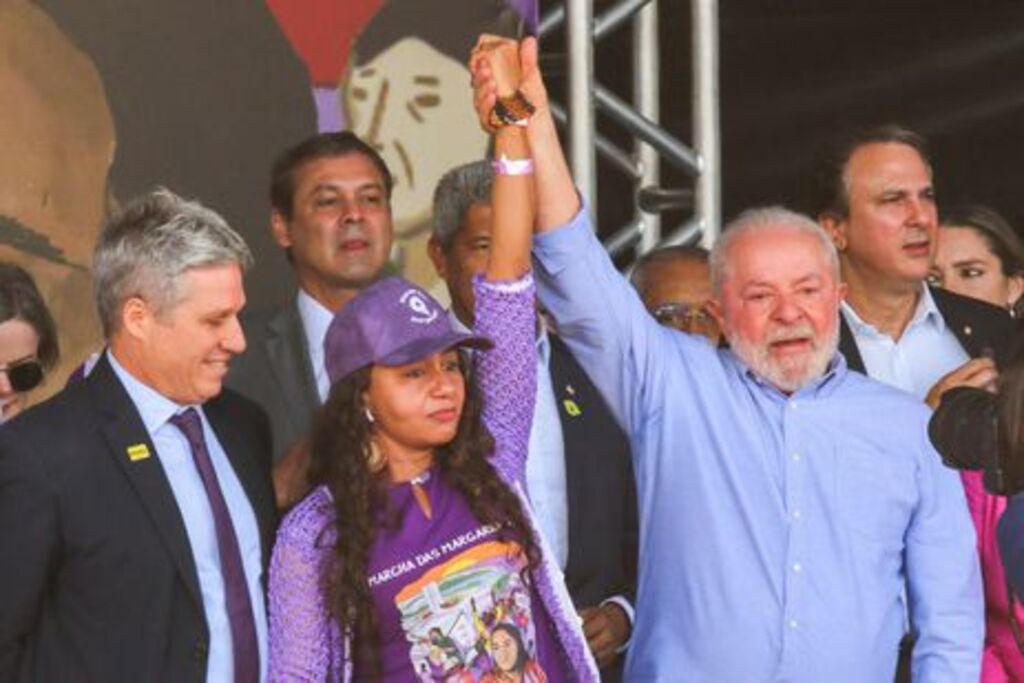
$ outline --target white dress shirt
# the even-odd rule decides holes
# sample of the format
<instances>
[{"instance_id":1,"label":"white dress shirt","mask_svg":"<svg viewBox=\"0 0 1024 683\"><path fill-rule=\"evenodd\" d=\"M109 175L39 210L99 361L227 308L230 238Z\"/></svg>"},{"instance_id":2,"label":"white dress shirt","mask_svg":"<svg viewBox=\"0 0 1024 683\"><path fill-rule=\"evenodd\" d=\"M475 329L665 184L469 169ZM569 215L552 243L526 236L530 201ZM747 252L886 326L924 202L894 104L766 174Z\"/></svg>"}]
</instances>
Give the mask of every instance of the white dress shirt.
<instances>
[{"instance_id":1,"label":"white dress shirt","mask_svg":"<svg viewBox=\"0 0 1024 683\"><path fill-rule=\"evenodd\" d=\"M334 315L330 310L300 288L297 295L297 306L307 343L309 357L321 403L325 402L330 390L330 380L326 370L325 362L324 343L327 331Z\"/></svg>"},{"instance_id":2,"label":"white dress shirt","mask_svg":"<svg viewBox=\"0 0 1024 683\"><path fill-rule=\"evenodd\" d=\"M871 378L899 388L923 399L941 377L968 361L969 357L941 315L928 288L922 284L922 292L912 318L898 341L863 320L847 302L842 303L841 310L850 328L864 363L866 372Z\"/></svg>"}]
</instances>

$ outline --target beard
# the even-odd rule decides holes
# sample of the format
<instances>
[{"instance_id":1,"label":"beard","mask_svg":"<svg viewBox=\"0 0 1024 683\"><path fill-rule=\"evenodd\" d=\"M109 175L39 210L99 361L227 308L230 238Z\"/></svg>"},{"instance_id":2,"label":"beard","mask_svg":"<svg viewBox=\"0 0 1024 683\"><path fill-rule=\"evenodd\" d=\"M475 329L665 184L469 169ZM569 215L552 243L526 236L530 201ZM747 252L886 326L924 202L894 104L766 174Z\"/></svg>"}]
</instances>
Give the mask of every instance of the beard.
<instances>
[{"instance_id":1,"label":"beard","mask_svg":"<svg viewBox=\"0 0 1024 683\"><path fill-rule=\"evenodd\" d=\"M793 393L824 374L838 347L839 335L838 313L835 322L821 337L816 337L812 326L807 321L787 326L777 326L769 330L764 340L758 343L749 341L738 334L734 334L728 340L733 353L755 373L769 382L784 393ZM811 341L811 349L805 353L789 355L777 358L772 355L771 344L803 337Z\"/></svg>"}]
</instances>

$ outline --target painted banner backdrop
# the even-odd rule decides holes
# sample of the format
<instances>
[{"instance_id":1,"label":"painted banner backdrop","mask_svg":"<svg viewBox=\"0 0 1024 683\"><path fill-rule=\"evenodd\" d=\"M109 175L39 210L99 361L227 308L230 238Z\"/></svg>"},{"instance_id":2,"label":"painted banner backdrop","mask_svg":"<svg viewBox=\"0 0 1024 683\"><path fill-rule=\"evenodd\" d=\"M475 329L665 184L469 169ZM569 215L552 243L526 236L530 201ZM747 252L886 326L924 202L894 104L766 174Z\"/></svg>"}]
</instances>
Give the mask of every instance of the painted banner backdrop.
<instances>
[{"instance_id":1,"label":"painted banner backdrop","mask_svg":"<svg viewBox=\"0 0 1024 683\"><path fill-rule=\"evenodd\" d=\"M437 283L424 251L433 186L447 168L483 156L487 142L473 121L465 59L477 34L486 31L510 34L537 25L537 0L269 0L266 4L243 0L186 0L139 2L132 0L0 0L0 187L0 259L19 263L33 274L58 321L64 360L47 384L48 393L59 388L70 369L102 344L92 302L89 269L92 248L108 210L130 197L162 185L220 211L253 247L258 264L246 281L251 306L269 305L293 294L287 262L269 237L267 188L270 162L279 151L317 130L353 129L379 148L395 174L396 263L408 276L429 287Z\"/></svg>"}]
</instances>

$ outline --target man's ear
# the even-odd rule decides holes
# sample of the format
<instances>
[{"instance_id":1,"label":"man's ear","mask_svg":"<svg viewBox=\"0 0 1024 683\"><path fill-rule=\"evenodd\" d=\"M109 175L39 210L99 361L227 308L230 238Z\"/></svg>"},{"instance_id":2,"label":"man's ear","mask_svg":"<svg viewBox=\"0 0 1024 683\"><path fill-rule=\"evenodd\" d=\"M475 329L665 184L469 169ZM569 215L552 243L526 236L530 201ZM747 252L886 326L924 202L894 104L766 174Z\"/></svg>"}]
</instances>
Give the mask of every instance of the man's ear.
<instances>
[{"instance_id":1,"label":"man's ear","mask_svg":"<svg viewBox=\"0 0 1024 683\"><path fill-rule=\"evenodd\" d=\"M828 211L819 215L818 222L830 237L838 252L842 253L846 248L848 240L847 234L849 223L848 219L840 216L834 212Z\"/></svg>"},{"instance_id":2,"label":"man's ear","mask_svg":"<svg viewBox=\"0 0 1024 683\"><path fill-rule=\"evenodd\" d=\"M121 317L122 329L130 336L136 339L145 339L148 335L149 328L153 321L153 313L148 304L141 297L133 296L126 300L121 309Z\"/></svg>"},{"instance_id":3,"label":"man's ear","mask_svg":"<svg viewBox=\"0 0 1024 683\"><path fill-rule=\"evenodd\" d=\"M444 249L436 235L431 235L427 244L427 254L433 265L438 276L443 280L447 281L447 266L446 257Z\"/></svg>"},{"instance_id":4,"label":"man's ear","mask_svg":"<svg viewBox=\"0 0 1024 683\"><path fill-rule=\"evenodd\" d=\"M292 244L288 223L284 216L277 211L272 211L270 219L271 231L273 238L278 245L285 249L291 248Z\"/></svg>"},{"instance_id":5,"label":"man's ear","mask_svg":"<svg viewBox=\"0 0 1024 683\"><path fill-rule=\"evenodd\" d=\"M705 305L705 309L710 316L714 319L719 329L724 333L726 329L722 306L719 299L717 297L708 300Z\"/></svg>"}]
</instances>

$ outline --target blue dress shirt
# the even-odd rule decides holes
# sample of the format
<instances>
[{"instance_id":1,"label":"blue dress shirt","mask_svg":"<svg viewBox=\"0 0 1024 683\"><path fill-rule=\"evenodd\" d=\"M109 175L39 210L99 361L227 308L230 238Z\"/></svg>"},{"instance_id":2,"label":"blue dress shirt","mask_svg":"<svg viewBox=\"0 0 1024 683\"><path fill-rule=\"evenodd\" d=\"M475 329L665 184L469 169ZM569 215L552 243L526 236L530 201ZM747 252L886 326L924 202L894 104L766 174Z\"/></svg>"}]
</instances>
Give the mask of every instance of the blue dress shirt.
<instances>
[{"instance_id":1,"label":"blue dress shirt","mask_svg":"<svg viewBox=\"0 0 1024 683\"><path fill-rule=\"evenodd\" d=\"M197 572L210 639L206 680L210 683L220 683L233 680L232 636L226 610L225 593L214 520L206 492L185 437L168 419L188 407L177 404L135 378L108 351L107 356L113 369L139 412L170 485L185 526ZM251 505L237 476L200 406L195 406L202 420L205 442L236 531L253 609L260 655L261 680L265 675L267 660L267 626L262 579L263 564L258 523Z\"/></svg>"},{"instance_id":2,"label":"blue dress shirt","mask_svg":"<svg viewBox=\"0 0 1024 683\"><path fill-rule=\"evenodd\" d=\"M559 325L559 333L603 393L631 439L640 515L640 567L633 643L627 659L626 679L646 682L880 682L893 680L904 615L903 586L908 585L909 609L917 635L912 672L919 682L978 680L983 636L983 606L974 532L957 475L942 466L927 437L928 410L919 400L850 371L838 353L824 376L792 395L785 395L755 375L729 351L656 324L595 239L585 208L568 226L537 237L533 248L541 299Z\"/></svg>"}]
</instances>

